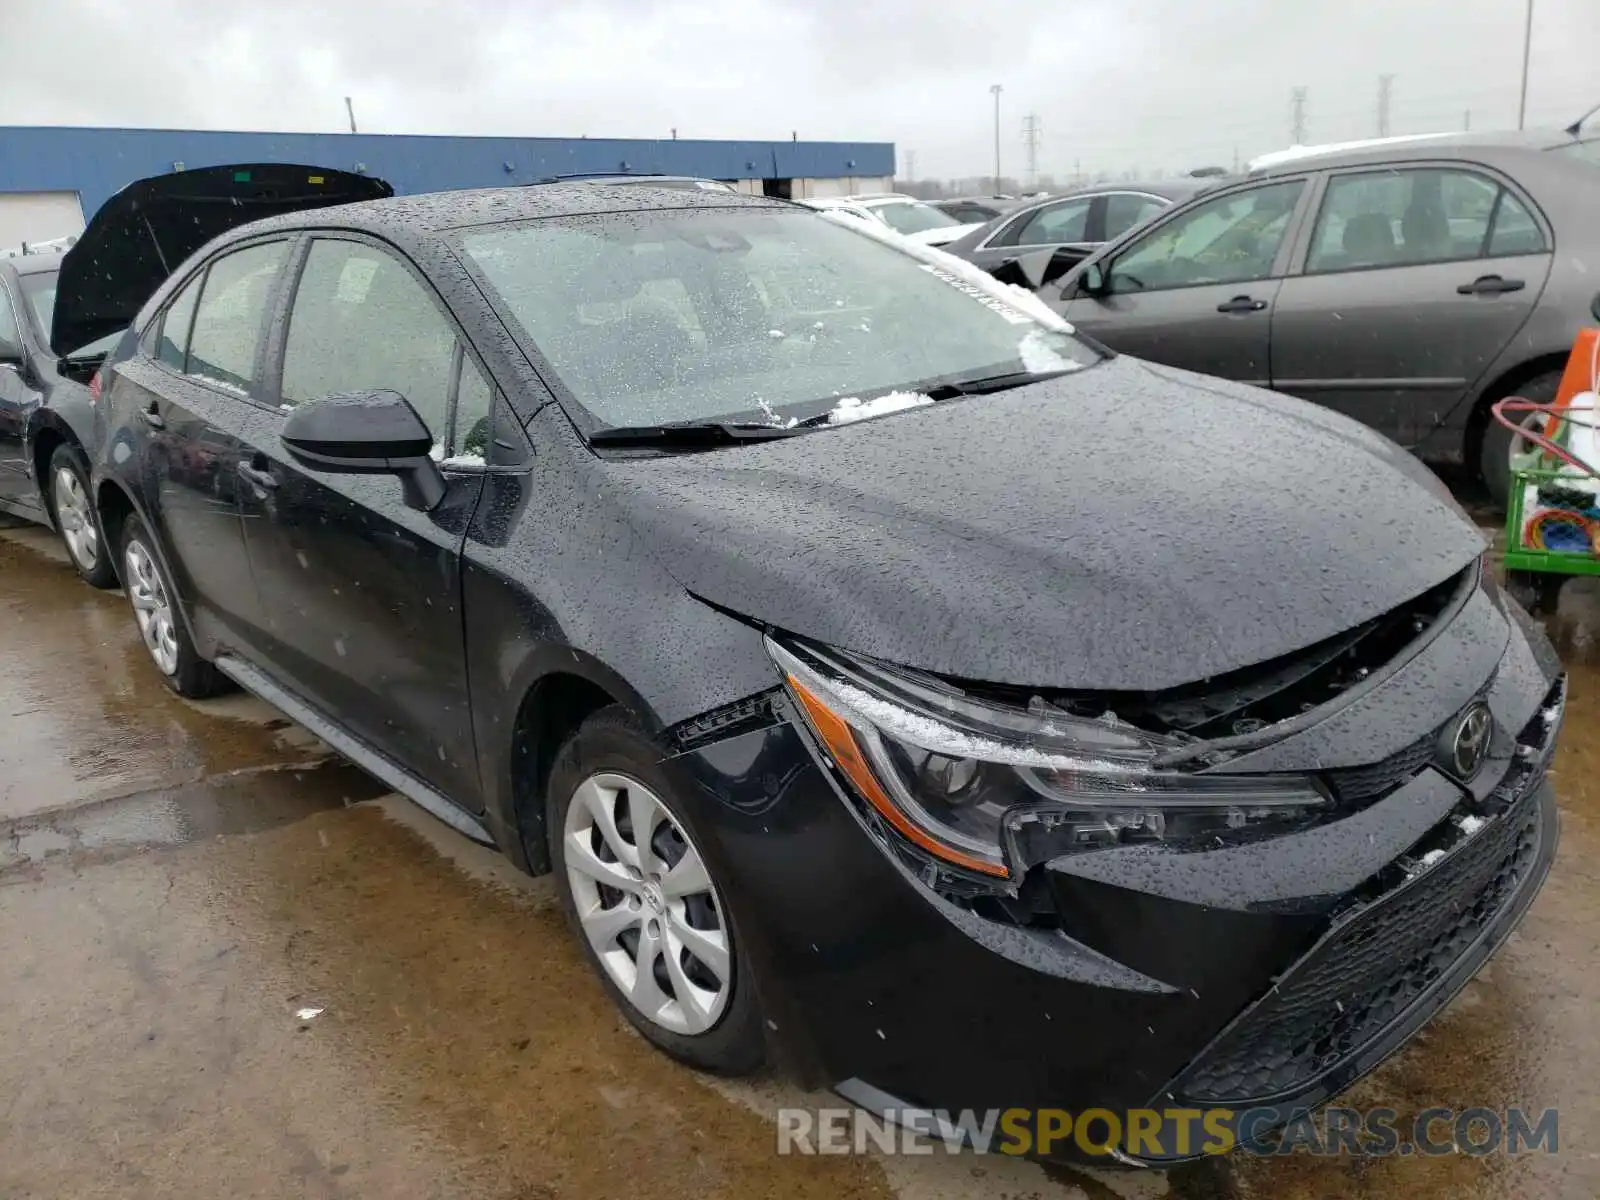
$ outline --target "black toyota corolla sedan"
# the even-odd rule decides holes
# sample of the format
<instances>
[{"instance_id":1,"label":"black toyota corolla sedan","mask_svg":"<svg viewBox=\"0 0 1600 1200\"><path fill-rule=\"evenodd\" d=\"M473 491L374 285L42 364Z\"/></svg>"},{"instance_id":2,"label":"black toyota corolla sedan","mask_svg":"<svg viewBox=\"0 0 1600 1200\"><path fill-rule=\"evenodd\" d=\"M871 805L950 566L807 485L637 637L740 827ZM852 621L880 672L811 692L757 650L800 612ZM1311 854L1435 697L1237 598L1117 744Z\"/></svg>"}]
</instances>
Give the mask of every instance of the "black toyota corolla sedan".
<instances>
[{"instance_id":1,"label":"black toyota corolla sedan","mask_svg":"<svg viewBox=\"0 0 1600 1200\"><path fill-rule=\"evenodd\" d=\"M1546 768L1563 711L1563 680L1548 642L1484 571L1484 541L1426 470L1389 442L1332 412L1256 389L1112 355L974 267L802 207L736 195L573 184L399 198L280 217L231 230L182 263L139 311L105 370L95 495L147 647L170 687L199 696L230 680L256 692L442 819L556 881L577 936L617 1007L653 1044L701 1069L745 1073L771 1058L867 1107L1292 1108L1326 1099L1397 1048L1459 989L1521 918L1546 876L1558 830Z\"/></svg>"}]
</instances>

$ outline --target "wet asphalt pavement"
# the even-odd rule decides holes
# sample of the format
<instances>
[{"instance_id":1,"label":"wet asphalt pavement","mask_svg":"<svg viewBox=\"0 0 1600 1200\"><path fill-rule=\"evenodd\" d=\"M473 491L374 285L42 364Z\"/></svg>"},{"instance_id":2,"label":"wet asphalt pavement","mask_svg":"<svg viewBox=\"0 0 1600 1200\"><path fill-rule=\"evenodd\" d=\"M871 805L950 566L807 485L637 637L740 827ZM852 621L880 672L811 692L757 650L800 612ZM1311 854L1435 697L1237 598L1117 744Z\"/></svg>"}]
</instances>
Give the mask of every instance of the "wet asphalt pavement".
<instances>
[{"instance_id":1,"label":"wet asphalt pavement","mask_svg":"<svg viewBox=\"0 0 1600 1200\"><path fill-rule=\"evenodd\" d=\"M1519 932L1439 1020L1343 1102L1413 1113L1430 1106L1559 1108L1560 1153L1368 1160L1231 1158L1169 1173L1073 1172L1004 1158L777 1157L771 1111L780 1104L837 1104L776 1081L708 1082L650 1050L613 1009L567 934L548 880L528 880L383 789L265 707L242 695L189 705L159 685L121 595L81 586L45 532L15 524L0 532L0 1198L135 1197L452 1197L518 1200L623 1196L1021 1198L1538 1198L1600 1195L1600 970L1600 742L1600 587L1570 588L1550 623L1573 672L1569 714L1556 769L1564 836L1549 883Z\"/></svg>"}]
</instances>

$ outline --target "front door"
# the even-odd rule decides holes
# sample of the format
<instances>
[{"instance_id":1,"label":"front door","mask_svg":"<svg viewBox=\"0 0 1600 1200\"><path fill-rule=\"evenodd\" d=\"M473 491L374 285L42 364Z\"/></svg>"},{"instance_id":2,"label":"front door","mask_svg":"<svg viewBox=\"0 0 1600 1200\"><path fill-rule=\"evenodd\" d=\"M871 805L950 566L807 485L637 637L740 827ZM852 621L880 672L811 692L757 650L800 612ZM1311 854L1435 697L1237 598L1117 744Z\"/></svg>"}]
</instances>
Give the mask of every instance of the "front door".
<instances>
[{"instance_id":1,"label":"front door","mask_svg":"<svg viewBox=\"0 0 1600 1200\"><path fill-rule=\"evenodd\" d=\"M459 555L483 476L446 471L447 496L438 509L424 514L404 505L400 480L386 475L321 474L289 457L279 438L287 409L333 393L388 389L404 394L435 434L440 459L464 448L489 414L488 386L434 292L395 252L369 241L329 237L312 240L287 321L275 411L263 412L246 432L242 501L250 560L262 604L266 667L274 676L381 752L445 794L472 808L480 797L465 668Z\"/></svg>"},{"instance_id":2,"label":"front door","mask_svg":"<svg viewBox=\"0 0 1600 1200\"><path fill-rule=\"evenodd\" d=\"M1285 279L1272 319L1273 384L1280 390L1326 404L1406 444L1415 444L1447 417L1530 317L1551 266L1546 237L1525 202L1501 181L1474 169L1452 166L1346 172L1330 177L1301 273Z\"/></svg>"},{"instance_id":3,"label":"front door","mask_svg":"<svg viewBox=\"0 0 1600 1200\"><path fill-rule=\"evenodd\" d=\"M1272 313L1287 262L1288 234L1296 219L1306 180L1295 178L1234 191L1194 204L1156 225L1101 264L1107 289L1101 294L1067 297L1063 313L1073 325L1117 350L1153 361L1259 385L1270 382L1269 340Z\"/></svg>"}]
</instances>

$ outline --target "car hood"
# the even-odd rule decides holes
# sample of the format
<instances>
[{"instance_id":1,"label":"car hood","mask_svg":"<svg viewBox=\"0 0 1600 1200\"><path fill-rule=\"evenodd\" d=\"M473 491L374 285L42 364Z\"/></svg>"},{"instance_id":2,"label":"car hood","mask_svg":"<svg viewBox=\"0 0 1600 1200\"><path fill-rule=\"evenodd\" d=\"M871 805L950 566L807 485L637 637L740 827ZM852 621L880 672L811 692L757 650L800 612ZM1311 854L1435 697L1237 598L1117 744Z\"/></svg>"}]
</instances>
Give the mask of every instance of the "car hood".
<instances>
[{"instance_id":1,"label":"car hood","mask_svg":"<svg viewBox=\"0 0 1600 1200\"><path fill-rule=\"evenodd\" d=\"M1483 538L1427 470L1393 443L1334 413L1272 393L1119 356L1093 368L1008 392L953 401L787 439L690 455L608 462L608 492L646 544L690 593L751 619L874 658L968 680L1096 690L1152 690L1187 683L1298 650L1390 610L1461 570L1486 549Z\"/></svg>"},{"instance_id":2,"label":"car hood","mask_svg":"<svg viewBox=\"0 0 1600 1200\"><path fill-rule=\"evenodd\" d=\"M288 164L239 164L176 172L135 181L103 203L74 245L62 258L50 338L51 349L63 356L128 326L146 301L178 266L209 240L239 225L287 212L392 196L393 188L383 180L320 167Z\"/></svg>"}]
</instances>

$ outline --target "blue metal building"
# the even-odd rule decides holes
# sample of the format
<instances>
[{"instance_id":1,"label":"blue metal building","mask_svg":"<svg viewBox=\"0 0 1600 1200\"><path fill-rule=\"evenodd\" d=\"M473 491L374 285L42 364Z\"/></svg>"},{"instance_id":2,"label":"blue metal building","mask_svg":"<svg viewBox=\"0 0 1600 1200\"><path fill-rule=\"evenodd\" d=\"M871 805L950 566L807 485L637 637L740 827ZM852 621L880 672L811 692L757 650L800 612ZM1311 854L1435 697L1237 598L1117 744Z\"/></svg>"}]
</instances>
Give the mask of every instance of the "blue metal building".
<instances>
[{"instance_id":1,"label":"blue metal building","mask_svg":"<svg viewBox=\"0 0 1600 1200\"><path fill-rule=\"evenodd\" d=\"M797 196L845 194L882 189L892 181L895 149L891 143L592 139L316 133L271 133L33 126L0 128L0 246L78 231L50 226L67 218L73 196L82 215L91 214L110 195L135 179L180 169L239 162L296 162L368 173L388 180L399 194L523 183L552 175L588 172L670 173L740 181L745 190Z\"/></svg>"}]
</instances>

